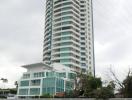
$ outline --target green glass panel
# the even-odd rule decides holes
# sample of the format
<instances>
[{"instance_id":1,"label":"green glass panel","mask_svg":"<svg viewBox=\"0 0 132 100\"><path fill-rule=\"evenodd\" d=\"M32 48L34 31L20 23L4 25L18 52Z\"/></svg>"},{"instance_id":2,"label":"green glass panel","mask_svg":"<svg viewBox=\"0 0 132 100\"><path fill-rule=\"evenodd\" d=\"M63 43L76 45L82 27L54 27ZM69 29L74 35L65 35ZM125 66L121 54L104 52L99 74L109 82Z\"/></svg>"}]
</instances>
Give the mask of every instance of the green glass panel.
<instances>
[{"instance_id":1,"label":"green glass panel","mask_svg":"<svg viewBox=\"0 0 132 100\"><path fill-rule=\"evenodd\" d=\"M31 86L39 86L41 82L41 80L39 79L35 80L31 80Z\"/></svg>"},{"instance_id":2,"label":"green glass panel","mask_svg":"<svg viewBox=\"0 0 132 100\"><path fill-rule=\"evenodd\" d=\"M74 86L74 83L69 81L66 81L66 85L65 83L66 87L65 85L66 91L70 91L73 90Z\"/></svg>"},{"instance_id":3,"label":"green glass panel","mask_svg":"<svg viewBox=\"0 0 132 100\"><path fill-rule=\"evenodd\" d=\"M62 37L61 40L70 40L72 38L70 37Z\"/></svg>"},{"instance_id":4,"label":"green glass panel","mask_svg":"<svg viewBox=\"0 0 132 100\"><path fill-rule=\"evenodd\" d=\"M71 22L69 21L65 22L62 22L62 25L71 24Z\"/></svg>"},{"instance_id":5,"label":"green glass panel","mask_svg":"<svg viewBox=\"0 0 132 100\"><path fill-rule=\"evenodd\" d=\"M24 74L23 77L25 79L30 78L30 74Z\"/></svg>"},{"instance_id":6,"label":"green glass panel","mask_svg":"<svg viewBox=\"0 0 132 100\"><path fill-rule=\"evenodd\" d=\"M56 82L56 92L64 92L64 80L60 79L57 79Z\"/></svg>"},{"instance_id":7,"label":"green glass panel","mask_svg":"<svg viewBox=\"0 0 132 100\"><path fill-rule=\"evenodd\" d=\"M61 35L70 35L72 33L70 32L62 32Z\"/></svg>"},{"instance_id":8,"label":"green glass panel","mask_svg":"<svg viewBox=\"0 0 132 100\"><path fill-rule=\"evenodd\" d=\"M71 7L64 7L66 8L62 8L62 11L71 9Z\"/></svg>"},{"instance_id":9,"label":"green glass panel","mask_svg":"<svg viewBox=\"0 0 132 100\"><path fill-rule=\"evenodd\" d=\"M68 45L72 44L70 42L67 42L59 44L62 46Z\"/></svg>"},{"instance_id":10,"label":"green glass panel","mask_svg":"<svg viewBox=\"0 0 132 100\"><path fill-rule=\"evenodd\" d=\"M69 51L71 49L69 48L61 48L60 51Z\"/></svg>"},{"instance_id":11,"label":"green glass panel","mask_svg":"<svg viewBox=\"0 0 132 100\"><path fill-rule=\"evenodd\" d=\"M63 15L72 14L72 12L68 11L70 12L66 12L60 13Z\"/></svg>"},{"instance_id":12,"label":"green glass panel","mask_svg":"<svg viewBox=\"0 0 132 100\"><path fill-rule=\"evenodd\" d=\"M40 77L45 77L45 73L43 72L37 72L39 73L34 73L34 76L35 78Z\"/></svg>"},{"instance_id":13,"label":"green glass panel","mask_svg":"<svg viewBox=\"0 0 132 100\"><path fill-rule=\"evenodd\" d=\"M76 78L76 74L72 73L68 73L68 78L71 79L75 79Z\"/></svg>"},{"instance_id":14,"label":"green glass panel","mask_svg":"<svg viewBox=\"0 0 132 100\"><path fill-rule=\"evenodd\" d=\"M46 94L49 93L51 95L55 94L55 88L53 87L46 87L48 88L43 88L42 90L42 94Z\"/></svg>"},{"instance_id":15,"label":"green glass panel","mask_svg":"<svg viewBox=\"0 0 132 100\"><path fill-rule=\"evenodd\" d=\"M53 72L46 72L46 77L54 77L55 75L55 73Z\"/></svg>"},{"instance_id":16,"label":"green glass panel","mask_svg":"<svg viewBox=\"0 0 132 100\"><path fill-rule=\"evenodd\" d=\"M42 94L48 94L46 93L53 94L55 93L55 78L44 78L43 81L43 85Z\"/></svg>"},{"instance_id":17,"label":"green glass panel","mask_svg":"<svg viewBox=\"0 0 132 100\"><path fill-rule=\"evenodd\" d=\"M62 53L61 52L60 57L63 57L70 56L70 53Z\"/></svg>"},{"instance_id":18,"label":"green glass panel","mask_svg":"<svg viewBox=\"0 0 132 100\"><path fill-rule=\"evenodd\" d=\"M61 59L60 62L62 63L66 62L70 62L72 60L66 59Z\"/></svg>"},{"instance_id":19,"label":"green glass panel","mask_svg":"<svg viewBox=\"0 0 132 100\"><path fill-rule=\"evenodd\" d=\"M59 73L59 77L67 78L66 77L66 73Z\"/></svg>"},{"instance_id":20,"label":"green glass panel","mask_svg":"<svg viewBox=\"0 0 132 100\"><path fill-rule=\"evenodd\" d=\"M62 20L65 20L73 18L70 16L65 16L67 17L62 17Z\"/></svg>"},{"instance_id":21,"label":"green glass panel","mask_svg":"<svg viewBox=\"0 0 132 100\"><path fill-rule=\"evenodd\" d=\"M19 95L28 95L28 89L19 89Z\"/></svg>"},{"instance_id":22,"label":"green glass panel","mask_svg":"<svg viewBox=\"0 0 132 100\"><path fill-rule=\"evenodd\" d=\"M44 88L49 87L54 87L55 83L55 78L44 78L43 81L43 86Z\"/></svg>"},{"instance_id":23,"label":"green glass panel","mask_svg":"<svg viewBox=\"0 0 132 100\"><path fill-rule=\"evenodd\" d=\"M30 95L39 95L40 93L40 88L31 88L30 91Z\"/></svg>"},{"instance_id":24,"label":"green glass panel","mask_svg":"<svg viewBox=\"0 0 132 100\"><path fill-rule=\"evenodd\" d=\"M29 81L21 81L20 84L20 86L29 86Z\"/></svg>"}]
</instances>

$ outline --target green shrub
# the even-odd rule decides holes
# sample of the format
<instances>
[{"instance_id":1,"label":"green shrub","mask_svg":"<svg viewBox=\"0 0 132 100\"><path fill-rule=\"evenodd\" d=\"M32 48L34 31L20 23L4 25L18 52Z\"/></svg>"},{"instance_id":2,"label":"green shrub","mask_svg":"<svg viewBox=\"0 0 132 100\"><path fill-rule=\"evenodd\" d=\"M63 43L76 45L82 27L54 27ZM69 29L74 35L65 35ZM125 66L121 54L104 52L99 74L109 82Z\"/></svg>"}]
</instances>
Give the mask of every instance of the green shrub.
<instances>
[{"instance_id":1,"label":"green shrub","mask_svg":"<svg viewBox=\"0 0 132 100\"><path fill-rule=\"evenodd\" d=\"M48 93L47 94L43 94L43 95L39 97L41 98L52 98L54 96L52 96Z\"/></svg>"}]
</instances>

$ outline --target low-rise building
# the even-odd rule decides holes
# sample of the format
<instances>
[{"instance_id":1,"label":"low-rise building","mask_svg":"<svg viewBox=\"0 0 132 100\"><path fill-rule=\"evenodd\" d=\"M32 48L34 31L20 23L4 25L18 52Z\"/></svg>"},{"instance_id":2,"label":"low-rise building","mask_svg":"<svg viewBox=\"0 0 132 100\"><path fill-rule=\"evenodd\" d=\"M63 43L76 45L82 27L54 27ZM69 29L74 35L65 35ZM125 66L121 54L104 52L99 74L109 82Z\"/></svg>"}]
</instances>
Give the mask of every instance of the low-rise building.
<instances>
[{"instance_id":1,"label":"low-rise building","mask_svg":"<svg viewBox=\"0 0 132 100\"><path fill-rule=\"evenodd\" d=\"M60 64L57 64L57 63L50 66L43 63L34 63L36 64L32 64L23 66L21 66L27 69L27 72L23 73L23 75L18 83L18 95L19 97L36 96L41 96L48 93L48 94L52 95L56 95L58 93L62 93L70 91L74 89L75 87L75 83L76 73L70 70L70 68Z\"/></svg>"}]
</instances>

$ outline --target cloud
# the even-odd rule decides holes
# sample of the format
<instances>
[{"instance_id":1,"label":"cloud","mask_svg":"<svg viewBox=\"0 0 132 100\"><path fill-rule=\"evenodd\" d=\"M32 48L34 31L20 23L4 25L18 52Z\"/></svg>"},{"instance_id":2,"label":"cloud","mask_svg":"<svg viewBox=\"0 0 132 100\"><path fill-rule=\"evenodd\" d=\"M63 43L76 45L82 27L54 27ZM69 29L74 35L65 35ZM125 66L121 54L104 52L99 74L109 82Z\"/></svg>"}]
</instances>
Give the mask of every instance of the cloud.
<instances>
[{"instance_id":1,"label":"cloud","mask_svg":"<svg viewBox=\"0 0 132 100\"><path fill-rule=\"evenodd\" d=\"M7 87L5 88L10 87L15 87L14 82L14 81L18 81L22 75L22 72L27 71L25 69L20 67L20 65L25 64L21 62L13 62L11 57L9 55L3 54L0 53L1 57L0 58L0 78L4 78L8 79L8 83L4 84L5 83L0 82L0 88L2 88Z\"/></svg>"},{"instance_id":2,"label":"cloud","mask_svg":"<svg viewBox=\"0 0 132 100\"><path fill-rule=\"evenodd\" d=\"M131 20L132 13L130 9L131 9L132 1L129 0L127 3L125 0L96 0L94 3L94 18L95 44L95 49L96 65L96 69L97 75L106 76L104 75L112 63L113 66L112 67L118 71L118 74L121 75L121 78L124 78L125 74L122 72L125 70L128 70L129 66L130 68L132 64L131 62L132 56L131 50L132 52L132 44L131 46L132 39L131 41L132 36L132 32L131 28L132 22L132 18ZM128 71L124 71L126 72Z\"/></svg>"},{"instance_id":3,"label":"cloud","mask_svg":"<svg viewBox=\"0 0 132 100\"><path fill-rule=\"evenodd\" d=\"M16 59L25 61L32 62L38 59L42 59L41 55L42 55L43 42L44 24L44 14L43 16L44 11L43 11L41 2L35 1L37 0L32 0L32 3L31 0L27 1L28 0L12 0L12 2L8 1L10 2L5 1L3 4L3 9L0 10L1 13L2 11L2 15L0 21L1 24L0 25L0 47L4 50L2 51L10 52L10 54L14 55ZM36 58L34 57L38 57L34 60L31 58ZM38 56L39 54L40 56L40 57ZM7 5L8 3L8 7ZM33 55L35 56L32 56Z\"/></svg>"},{"instance_id":4,"label":"cloud","mask_svg":"<svg viewBox=\"0 0 132 100\"><path fill-rule=\"evenodd\" d=\"M1 12L0 21L0 78L3 77L8 78L9 81L6 87L10 87L14 86L14 81L18 80L21 77L22 73L22 72L27 71L20 67L25 64L33 63L42 61L43 43L44 23L44 16L45 0L35 1L37 0L1 0L0 3L0 14ZM0 86L3 86L1 82ZM8 71L9 69L9 73Z\"/></svg>"}]
</instances>

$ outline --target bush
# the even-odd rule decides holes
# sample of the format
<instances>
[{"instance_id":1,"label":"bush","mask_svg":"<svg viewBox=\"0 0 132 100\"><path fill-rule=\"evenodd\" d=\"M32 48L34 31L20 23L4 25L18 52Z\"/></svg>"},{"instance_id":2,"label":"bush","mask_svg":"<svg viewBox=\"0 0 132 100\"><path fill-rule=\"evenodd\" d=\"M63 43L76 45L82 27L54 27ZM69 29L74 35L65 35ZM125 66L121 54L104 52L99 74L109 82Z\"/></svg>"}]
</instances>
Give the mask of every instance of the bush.
<instances>
[{"instance_id":1,"label":"bush","mask_svg":"<svg viewBox=\"0 0 132 100\"><path fill-rule=\"evenodd\" d=\"M109 98L114 98L114 92L107 87L102 87L101 89L97 90L96 89L95 95L96 93L96 98L101 98L107 100Z\"/></svg>"},{"instance_id":2,"label":"bush","mask_svg":"<svg viewBox=\"0 0 132 100\"><path fill-rule=\"evenodd\" d=\"M0 98L6 98L6 96L0 96Z\"/></svg>"},{"instance_id":3,"label":"bush","mask_svg":"<svg viewBox=\"0 0 132 100\"><path fill-rule=\"evenodd\" d=\"M47 94L43 94L43 95L39 97L41 98L52 98L54 96L52 96L48 93Z\"/></svg>"}]
</instances>

